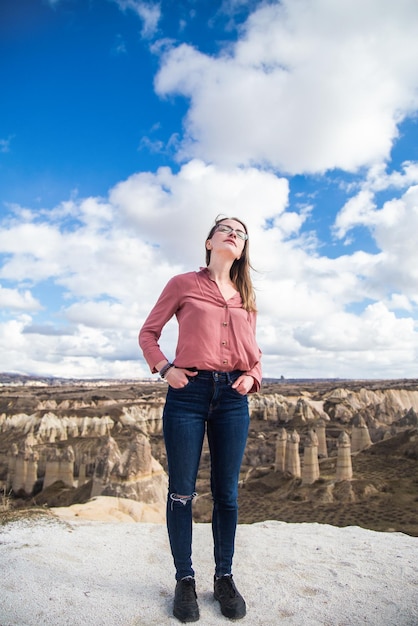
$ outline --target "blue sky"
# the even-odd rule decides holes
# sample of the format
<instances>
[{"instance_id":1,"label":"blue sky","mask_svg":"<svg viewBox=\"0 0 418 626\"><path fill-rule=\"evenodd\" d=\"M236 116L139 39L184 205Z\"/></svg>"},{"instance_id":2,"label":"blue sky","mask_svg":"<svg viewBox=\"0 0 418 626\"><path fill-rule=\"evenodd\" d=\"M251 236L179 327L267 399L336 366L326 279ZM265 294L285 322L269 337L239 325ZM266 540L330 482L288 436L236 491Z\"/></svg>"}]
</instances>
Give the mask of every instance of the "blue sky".
<instances>
[{"instance_id":1,"label":"blue sky","mask_svg":"<svg viewBox=\"0 0 418 626\"><path fill-rule=\"evenodd\" d=\"M258 334L266 377L417 378L418 232L418 8L415 0L293 0L259 2L238 0L189 0L150 2L135 0L2 0L0 16L0 371L75 377L139 378L150 375L137 345L137 332L167 280L175 273L197 269L204 263L204 240L217 214L238 215L248 223L259 313ZM174 357L176 326L170 322L160 341L169 359Z\"/></svg>"}]
</instances>

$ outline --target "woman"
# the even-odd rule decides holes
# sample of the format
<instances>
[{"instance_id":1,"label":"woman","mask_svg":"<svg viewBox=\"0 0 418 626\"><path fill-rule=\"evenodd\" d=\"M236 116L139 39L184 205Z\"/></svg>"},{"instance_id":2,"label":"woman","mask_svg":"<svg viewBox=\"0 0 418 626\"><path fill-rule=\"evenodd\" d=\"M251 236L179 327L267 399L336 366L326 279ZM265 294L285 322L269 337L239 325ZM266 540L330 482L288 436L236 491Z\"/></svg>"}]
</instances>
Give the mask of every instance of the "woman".
<instances>
[{"instance_id":1,"label":"woman","mask_svg":"<svg viewBox=\"0 0 418 626\"><path fill-rule=\"evenodd\" d=\"M171 549L176 570L176 584L173 613L182 622L198 621L199 613L191 556L192 540L192 503L204 436L206 428L211 457L211 487L213 499L212 525L215 563L214 596L220 603L222 614L235 620L246 615L246 605L233 580L231 571L238 511L237 497L239 473L248 433L249 415L247 394L259 390L261 382L260 352L255 339L256 308L250 273L249 248L247 228L241 220L234 217L217 219L206 240L206 268L176 276L169 281L140 331L139 342L152 373L158 372L169 384L163 416L163 430L168 462L169 488L167 507L167 525ZM179 331L175 360L171 364L158 345L163 326L175 315L178 321Z\"/></svg>"}]
</instances>

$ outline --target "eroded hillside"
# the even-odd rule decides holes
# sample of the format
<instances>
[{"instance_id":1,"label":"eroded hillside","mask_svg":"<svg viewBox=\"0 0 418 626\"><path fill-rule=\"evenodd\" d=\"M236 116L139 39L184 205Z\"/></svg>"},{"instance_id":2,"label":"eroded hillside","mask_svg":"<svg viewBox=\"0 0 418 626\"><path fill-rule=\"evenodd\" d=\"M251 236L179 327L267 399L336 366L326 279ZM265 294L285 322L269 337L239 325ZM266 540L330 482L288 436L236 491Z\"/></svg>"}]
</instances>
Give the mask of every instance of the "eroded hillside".
<instances>
[{"instance_id":1,"label":"eroded hillside","mask_svg":"<svg viewBox=\"0 0 418 626\"><path fill-rule=\"evenodd\" d=\"M250 396L251 426L241 475L240 522L252 522L273 519L288 521L315 521L341 525L354 524L380 530L399 530L418 536L418 381L311 381L266 383L260 393ZM159 506L163 506L165 455L161 432L165 383L103 383L29 384L0 386L0 481L9 506L66 506L87 501L94 495L117 495L138 500L151 490ZM195 519L209 522L211 505L209 490L209 453L205 444L197 488L199 495L195 503Z\"/></svg>"}]
</instances>

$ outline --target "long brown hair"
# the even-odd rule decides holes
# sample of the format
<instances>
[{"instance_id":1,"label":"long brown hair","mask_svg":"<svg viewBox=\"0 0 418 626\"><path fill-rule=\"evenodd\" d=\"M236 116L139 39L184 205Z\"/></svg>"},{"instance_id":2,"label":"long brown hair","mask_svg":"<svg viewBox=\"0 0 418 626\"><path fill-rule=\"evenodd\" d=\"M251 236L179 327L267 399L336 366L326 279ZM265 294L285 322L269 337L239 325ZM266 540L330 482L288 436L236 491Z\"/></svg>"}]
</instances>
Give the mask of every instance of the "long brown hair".
<instances>
[{"instance_id":1,"label":"long brown hair","mask_svg":"<svg viewBox=\"0 0 418 626\"><path fill-rule=\"evenodd\" d=\"M249 238L244 243L243 251L239 259L234 260L230 270L230 277L239 292L241 296L243 308L250 312L256 312L255 296L254 289L251 278L250 271L252 268L249 257ZM248 235L248 230L244 222L240 219L236 217L228 217L218 216L215 220L215 224L211 229L206 240L206 242L212 238L219 224L227 219L239 222ZM206 248L206 265L209 266L212 251Z\"/></svg>"}]
</instances>

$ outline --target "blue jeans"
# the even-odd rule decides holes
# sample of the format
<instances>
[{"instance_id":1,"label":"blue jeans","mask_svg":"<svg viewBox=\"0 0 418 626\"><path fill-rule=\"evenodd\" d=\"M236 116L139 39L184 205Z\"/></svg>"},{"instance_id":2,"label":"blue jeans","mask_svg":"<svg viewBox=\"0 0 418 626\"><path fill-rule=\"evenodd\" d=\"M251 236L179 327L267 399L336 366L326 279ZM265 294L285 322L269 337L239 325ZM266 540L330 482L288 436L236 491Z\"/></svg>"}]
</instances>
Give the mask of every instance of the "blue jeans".
<instances>
[{"instance_id":1,"label":"blue jeans","mask_svg":"<svg viewBox=\"0 0 418 626\"><path fill-rule=\"evenodd\" d=\"M195 486L206 428L211 458L211 488L213 500L212 530L214 543L215 575L220 576L231 573L238 513L238 484L240 468L248 434L249 420L248 399L230 386L242 372L218 372L200 371L197 375L189 378L189 383L181 389L168 388L163 417L163 426L168 465L169 483L167 506L167 525L171 549L176 570L176 579L194 575L192 564L192 501L195 496Z\"/></svg>"}]
</instances>

